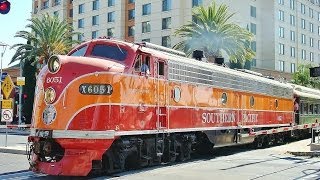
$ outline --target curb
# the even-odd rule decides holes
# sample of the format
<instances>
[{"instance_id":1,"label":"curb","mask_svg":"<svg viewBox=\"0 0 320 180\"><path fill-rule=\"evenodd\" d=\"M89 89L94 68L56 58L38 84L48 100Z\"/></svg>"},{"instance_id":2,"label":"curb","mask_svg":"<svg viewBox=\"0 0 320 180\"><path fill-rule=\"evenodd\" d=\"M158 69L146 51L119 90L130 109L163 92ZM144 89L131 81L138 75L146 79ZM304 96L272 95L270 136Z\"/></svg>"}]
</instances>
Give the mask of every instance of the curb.
<instances>
[{"instance_id":1,"label":"curb","mask_svg":"<svg viewBox=\"0 0 320 180\"><path fill-rule=\"evenodd\" d=\"M14 149L4 148L0 147L0 153L4 153L17 154L21 154L26 155L26 150L22 150Z\"/></svg>"},{"instance_id":2,"label":"curb","mask_svg":"<svg viewBox=\"0 0 320 180\"><path fill-rule=\"evenodd\" d=\"M312 151L308 152L295 152L287 151L287 153L297 156L306 156L315 157L319 157L320 155L320 151L318 151L310 152Z\"/></svg>"}]
</instances>

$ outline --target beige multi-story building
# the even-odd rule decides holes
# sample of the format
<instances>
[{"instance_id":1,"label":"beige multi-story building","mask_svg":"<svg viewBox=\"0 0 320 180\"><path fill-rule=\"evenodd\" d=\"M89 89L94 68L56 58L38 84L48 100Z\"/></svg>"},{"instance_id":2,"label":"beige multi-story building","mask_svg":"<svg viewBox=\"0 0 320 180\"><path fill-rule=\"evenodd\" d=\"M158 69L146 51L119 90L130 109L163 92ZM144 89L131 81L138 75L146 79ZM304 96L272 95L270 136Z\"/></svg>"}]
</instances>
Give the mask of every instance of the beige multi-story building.
<instances>
[{"instance_id":1,"label":"beige multi-story building","mask_svg":"<svg viewBox=\"0 0 320 180\"><path fill-rule=\"evenodd\" d=\"M182 40L173 35L176 29L192 20L192 8L201 5L207 6L211 4L213 0L100 0L33 0L33 16L38 16L45 13L55 15L73 25L75 31L83 33L84 34L74 38L81 40L88 40L104 36L112 36L116 38L137 42L146 41L168 47L170 47ZM251 46L256 53L256 57L252 60L252 66L261 69L273 70L285 73L292 73L296 71L299 63L310 63L314 65L319 65L320 61L320 0L216 0L217 3L223 3L228 5L231 11L236 13L232 21L244 28L246 28L255 35L255 39Z\"/></svg>"}]
</instances>

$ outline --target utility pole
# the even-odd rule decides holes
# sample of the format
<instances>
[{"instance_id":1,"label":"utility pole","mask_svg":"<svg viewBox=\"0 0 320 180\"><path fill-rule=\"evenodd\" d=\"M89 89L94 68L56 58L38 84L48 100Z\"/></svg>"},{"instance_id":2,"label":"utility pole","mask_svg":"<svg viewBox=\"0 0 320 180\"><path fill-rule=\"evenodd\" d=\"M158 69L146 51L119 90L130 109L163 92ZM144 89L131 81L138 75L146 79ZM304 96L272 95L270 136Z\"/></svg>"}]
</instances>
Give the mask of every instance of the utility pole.
<instances>
[{"instance_id":1,"label":"utility pole","mask_svg":"<svg viewBox=\"0 0 320 180\"><path fill-rule=\"evenodd\" d=\"M18 117L19 119L18 120L20 126L22 122L22 102L21 104L22 100L22 91L23 93L22 89L23 87L21 84L19 87L19 103L18 108L19 106ZM23 63L21 59L20 61L20 77L22 77L23 67Z\"/></svg>"}]
</instances>

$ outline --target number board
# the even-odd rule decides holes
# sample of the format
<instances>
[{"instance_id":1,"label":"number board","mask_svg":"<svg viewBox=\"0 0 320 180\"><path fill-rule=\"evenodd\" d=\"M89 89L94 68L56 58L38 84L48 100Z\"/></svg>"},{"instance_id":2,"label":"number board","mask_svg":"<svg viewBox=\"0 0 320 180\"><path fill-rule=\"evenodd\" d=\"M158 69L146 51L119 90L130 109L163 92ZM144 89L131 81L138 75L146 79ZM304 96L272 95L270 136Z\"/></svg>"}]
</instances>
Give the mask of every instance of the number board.
<instances>
[{"instance_id":1,"label":"number board","mask_svg":"<svg viewBox=\"0 0 320 180\"><path fill-rule=\"evenodd\" d=\"M109 84L81 84L79 87L79 91L81 94L90 95L111 95L113 91L113 87Z\"/></svg>"}]
</instances>

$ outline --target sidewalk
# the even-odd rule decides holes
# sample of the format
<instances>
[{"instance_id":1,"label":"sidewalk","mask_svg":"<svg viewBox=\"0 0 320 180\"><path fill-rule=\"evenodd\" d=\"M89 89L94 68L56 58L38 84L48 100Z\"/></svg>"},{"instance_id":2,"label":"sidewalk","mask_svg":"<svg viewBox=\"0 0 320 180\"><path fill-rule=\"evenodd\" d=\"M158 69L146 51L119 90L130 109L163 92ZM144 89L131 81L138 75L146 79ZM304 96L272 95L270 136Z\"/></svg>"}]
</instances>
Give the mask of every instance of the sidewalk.
<instances>
[{"instance_id":1,"label":"sidewalk","mask_svg":"<svg viewBox=\"0 0 320 180\"><path fill-rule=\"evenodd\" d=\"M0 152L3 153L21 154L26 154L26 145L28 136L26 135L12 135L8 133L7 138L7 144L6 141L6 134L1 132L0 135Z\"/></svg>"},{"instance_id":2,"label":"sidewalk","mask_svg":"<svg viewBox=\"0 0 320 180\"><path fill-rule=\"evenodd\" d=\"M268 148L263 149L261 150L272 151L281 154L287 154L285 153L291 154L297 156L305 156L316 157L320 156L320 151L312 151L310 150L311 138L310 138L302 140L293 142L291 142L286 144L275 146Z\"/></svg>"}]
</instances>

